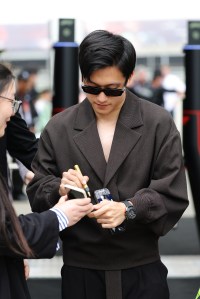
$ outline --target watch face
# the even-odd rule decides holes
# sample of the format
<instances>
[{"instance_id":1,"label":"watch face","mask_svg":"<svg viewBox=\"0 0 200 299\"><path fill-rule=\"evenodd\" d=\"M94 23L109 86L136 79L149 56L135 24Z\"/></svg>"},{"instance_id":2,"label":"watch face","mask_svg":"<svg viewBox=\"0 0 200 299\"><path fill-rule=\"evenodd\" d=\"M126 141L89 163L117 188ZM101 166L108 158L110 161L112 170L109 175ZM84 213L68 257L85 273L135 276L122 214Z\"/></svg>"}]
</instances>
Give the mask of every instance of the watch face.
<instances>
[{"instance_id":1,"label":"watch face","mask_svg":"<svg viewBox=\"0 0 200 299\"><path fill-rule=\"evenodd\" d=\"M131 207L129 207L126 213L127 220L128 219L134 219L136 216L134 209Z\"/></svg>"}]
</instances>

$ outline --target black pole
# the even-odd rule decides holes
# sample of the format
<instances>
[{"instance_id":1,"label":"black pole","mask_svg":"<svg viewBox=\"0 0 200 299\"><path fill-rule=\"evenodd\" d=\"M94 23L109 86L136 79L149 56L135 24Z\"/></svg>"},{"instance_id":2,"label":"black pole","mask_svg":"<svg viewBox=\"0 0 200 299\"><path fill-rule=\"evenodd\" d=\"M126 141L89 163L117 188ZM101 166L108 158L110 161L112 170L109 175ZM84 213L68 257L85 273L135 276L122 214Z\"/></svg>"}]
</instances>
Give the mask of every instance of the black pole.
<instances>
[{"instance_id":1,"label":"black pole","mask_svg":"<svg viewBox=\"0 0 200 299\"><path fill-rule=\"evenodd\" d=\"M200 45L187 45L184 47L185 57L185 63L186 85L186 97L183 103L184 122L183 131L183 146L184 150L185 162L190 182L196 214L196 218L199 236L200 238Z\"/></svg>"},{"instance_id":2,"label":"black pole","mask_svg":"<svg viewBox=\"0 0 200 299\"><path fill-rule=\"evenodd\" d=\"M78 45L74 42L56 42L53 47L55 51L54 68L53 91L54 89L53 104L53 115L73 105L78 103L79 97L79 84L78 51Z\"/></svg>"}]
</instances>

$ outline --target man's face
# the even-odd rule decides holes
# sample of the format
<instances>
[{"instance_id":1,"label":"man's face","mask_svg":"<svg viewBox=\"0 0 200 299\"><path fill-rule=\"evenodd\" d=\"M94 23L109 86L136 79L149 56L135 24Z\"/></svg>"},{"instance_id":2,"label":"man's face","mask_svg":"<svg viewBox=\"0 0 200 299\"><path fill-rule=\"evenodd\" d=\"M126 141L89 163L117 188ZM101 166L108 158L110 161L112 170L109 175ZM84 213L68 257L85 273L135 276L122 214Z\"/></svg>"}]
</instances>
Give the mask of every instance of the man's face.
<instances>
[{"instance_id":1,"label":"man's face","mask_svg":"<svg viewBox=\"0 0 200 299\"><path fill-rule=\"evenodd\" d=\"M115 65L111 67L107 67L93 72L89 80L83 80L83 84L87 86L91 86L96 87L114 89L123 89L126 79L121 72ZM125 100L126 93L125 91L119 96L107 96L103 91L96 95L87 93L86 92L87 97L93 108L96 115L100 117L105 116L118 114Z\"/></svg>"}]
</instances>

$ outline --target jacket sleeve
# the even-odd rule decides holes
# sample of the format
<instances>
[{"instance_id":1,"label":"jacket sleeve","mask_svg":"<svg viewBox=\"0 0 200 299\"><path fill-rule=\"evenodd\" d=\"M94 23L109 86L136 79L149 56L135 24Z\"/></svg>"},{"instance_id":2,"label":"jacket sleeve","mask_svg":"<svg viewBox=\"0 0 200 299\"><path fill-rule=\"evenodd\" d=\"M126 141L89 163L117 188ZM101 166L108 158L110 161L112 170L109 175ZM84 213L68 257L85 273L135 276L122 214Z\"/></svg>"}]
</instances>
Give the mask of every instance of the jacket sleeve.
<instances>
[{"instance_id":1,"label":"jacket sleeve","mask_svg":"<svg viewBox=\"0 0 200 299\"><path fill-rule=\"evenodd\" d=\"M31 207L33 211L41 212L50 208L54 206L58 201L60 197L59 192L59 188L61 181L60 175L57 170L56 163L55 155L53 150L53 146L50 141L49 136L45 128L39 140L39 149L33 161L32 165L33 171L35 174L34 178L30 182L27 187L27 192Z\"/></svg>"},{"instance_id":2,"label":"jacket sleeve","mask_svg":"<svg viewBox=\"0 0 200 299\"><path fill-rule=\"evenodd\" d=\"M24 234L27 240L29 245L33 251L35 258L52 258L56 252L56 248L58 240L59 232L59 225L58 220L56 214L52 211L46 211L42 213L32 213L25 215L20 215L18 218ZM11 250L10 251L0 237L0 256L16 256Z\"/></svg>"},{"instance_id":3,"label":"jacket sleeve","mask_svg":"<svg viewBox=\"0 0 200 299\"><path fill-rule=\"evenodd\" d=\"M38 145L38 139L36 139L35 135L29 130L25 121L18 112L15 115L11 117L11 119L8 123L6 131L6 135L7 149L10 155L15 158L19 160L30 170L31 170L31 163L36 153Z\"/></svg>"},{"instance_id":4,"label":"jacket sleeve","mask_svg":"<svg viewBox=\"0 0 200 299\"><path fill-rule=\"evenodd\" d=\"M150 230L151 230L159 236L164 235L173 228L173 227L179 220L187 207L189 203L187 193L187 188L184 164L182 154L182 149L180 135L173 122L171 122L171 126L169 132L164 138L160 138L160 143L158 142L154 160L152 167L152 171L151 180L148 188L141 189L130 199L135 207L137 212L137 221L147 224Z\"/></svg>"}]
</instances>

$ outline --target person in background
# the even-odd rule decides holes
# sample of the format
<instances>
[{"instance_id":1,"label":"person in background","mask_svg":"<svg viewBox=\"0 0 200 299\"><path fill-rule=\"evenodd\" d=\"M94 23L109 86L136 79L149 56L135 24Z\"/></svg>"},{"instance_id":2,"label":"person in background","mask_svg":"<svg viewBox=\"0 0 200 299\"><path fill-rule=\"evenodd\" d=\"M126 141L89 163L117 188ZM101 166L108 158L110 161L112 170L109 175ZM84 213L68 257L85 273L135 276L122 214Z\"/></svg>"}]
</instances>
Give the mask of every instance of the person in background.
<instances>
[{"instance_id":1,"label":"person in background","mask_svg":"<svg viewBox=\"0 0 200 299\"><path fill-rule=\"evenodd\" d=\"M6 181L8 181L9 172L7 158L7 150L10 156L15 158L19 160L31 171L31 163L36 153L38 146L38 140L35 136L35 134L31 132L28 128L26 123L19 113L17 112L11 116L10 120L7 125L4 136L0 138L0 171Z\"/></svg>"},{"instance_id":2,"label":"person in background","mask_svg":"<svg viewBox=\"0 0 200 299\"><path fill-rule=\"evenodd\" d=\"M33 132L30 131L25 121L18 112L12 116L9 122L5 131L5 135L0 139L0 171L6 182L9 187L10 193L11 198L20 199L23 195L22 191L22 187L25 182L29 181L32 174L31 163L35 154L37 150L38 144L38 140ZM19 169L10 169L10 164L17 161L21 163L17 166L24 168L23 177L19 175Z\"/></svg>"},{"instance_id":3,"label":"person in background","mask_svg":"<svg viewBox=\"0 0 200 299\"><path fill-rule=\"evenodd\" d=\"M182 126L183 118L183 101L185 97L186 86L184 81L178 76L176 74L172 73L171 69L169 65L163 65L162 67L161 65L161 70L163 77L162 87L166 90L163 95L164 101L164 108L171 114L178 129L182 139L183 131L183 124Z\"/></svg>"},{"instance_id":4,"label":"person in background","mask_svg":"<svg viewBox=\"0 0 200 299\"><path fill-rule=\"evenodd\" d=\"M167 282L167 269L160 259L158 239L169 232L180 218L188 205L187 189L180 136L171 116L165 109L148 101L139 98L125 87L133 75L136 59L136 52L130 41L123 37L104 30L96 30L87 35L79 46L79 63L82 76L82 88L86 96L83 101L53 116L44 129L40 137L38 150L32 164L35 175L27 187L27 193L33 211L41 212L56 204L60 196L72 194L72 187L65 188L65 184L82 188L89 188L93 204L93 211L70 229L60 233L63 245L62 290L62 299L86 299L153 299L158 298L169 299L169 292ZM75 164L79 164L79 170Z\"/></svg>"},{"instance_id":5,"label":"person in background","mask_svg":"<svg viewBox=\"0 0 200 299\"><path fill-rule=\"evenodd\" d=\"M85 215L92 211L92 205L89 198L82 199L78 199L74 201L68 201L66 196L61 197L56 205L50 210L40 214L34 213L17 217L8 196L7 184L0 173L0 232L1 230L0 239L0 298L13 299L29 299L30 295L26 283L23 258L51 258L55 254L58 243L59 232L70 226L74 225L78 221ZM0 63L0 137L4 136L6 127L10 119L19 108L20 102L15 99L16 90L14 77L11 71L5 66Z\"/></svg>"},{"instance_id":6,"label":"person in background","mask_svg":"<svg viewBox=\"0 0 200 299\"><path fill-rule=\"evenodd\" d=\"M162 86L163 77L161 72L160 69L156 69L153 74L153 77L151 83L151 88L152 94L150 100L152 102L160 106L164 107L164 102L163 95L165 90L164 89Z\"/></svg>"},{"instance_id":7,"label":"person in background","mask_svg":"<svg viewBox=\"0 0 200 299\"><path fill-rule=\"evenodd\" d=\"M41 91L36 99L35 104L35 108L37 112L37 116L38 114L35 124L35 133L37 137L40 137L40 135L47 123L50 119L52 115L52 111L53 107L52 102L52 93L50 89L45 89Z\"/></svg>"},{"instance_id":8,"label":"person in background","mask_svg":"<svg viewBox=\"0 0 200 299\"><path fill-rule=\"evenodd\" d=\"M180 100L182 103L183 97L184 99L186 87L184 82L176 75L171 72L171 68L167 65L163 65L162 67L161 65L161 72L163 77L162 86L166 91L164 93L163 98L164 96L164 108L168 111L174 116L174 114L176 107ZM167 91L168 90L174 90L174 92Z\"/></svg>"},{"instance_id":9,"label":"person in background","mask_svg":"<svg viewBox=\"0 0 200 299\"><path fill-rule=\"evenodd\" d=\"M31 74L26 70L24 70L18 74L17 79L17 86L16 97L19 98L22 102L22 104L19 110L19 112L24 120L25 120L29 129L33 132L35 131L35 122L37 117L37 113L35 109L34 102L35 98L33 98L32 93L32 83Z\"/></svg>"},{"instance_id":10,"label":"person in background","mask_svg":"<svg viewBox=\"0 0 200 299\"><path fill-rule=\"evenodd\" d=\"M32 92L33 87L32 76L35 78L35 73L32 75L31 71L24 70L18 74L17 81L18 85L17 86L16 98L20 98L22 101L22 105L23 107L19 109L20 113L18 112L10 118L12 119L8 124L4 138L0 142L1 147L0 149L2 157L0 161L0 165L4 176L8 180L11 189L11 193L15 200L26 199L26 195L24 194L23 189L24 183L29 181L32 178L33 174L31 170L31 163L37 149L37 141L36 137L34 133L34 124L37 114L37 113L34 107L33 100L37 93ZM18 169L11 170L11 175L8 174L9 170L6 152L8 152L11 162L18 165Z\"/></svg>"},{"instance_id":11,"label":"person in background","mask_svg":"<svg viewBox=\"0 0 200 299\"><path fill-rule=\"evenodd\" d=\"M128 87L130 91L131 91L139 97L145 98L146 99L150 99L152 96L151 83L149 79L149 75L148 71L146 67L142 65L139 65L136 70L135 73L135 75L131 77L129 84L128 82Z\"/></svg>"},{"instance_id":12,"label":"person in background","mask_svg":"<svg viewBox=\"0 0 200 299\"><path fill-rule=\"evenodd\" d=\"M36 87L38 78L38 70L36 68L32 67L29 67L24 70L27 71L29 73L29 77L28 81L29 85L29 92L28 92L31 100L34 104L35 99L38 97L39 93Z\"/></svg>"},{"instance_id":13,"label":"person in background","mask_svg":"<svg viewBox=\"0 0 200 299\"><path fill-rule=\"evenodd\" d=\"M20 199L23 195L22 191L22 187L25 182L29 181L32 174L31 163L35 154L37 150L38 144L38 140L33 132L30 131L25 121L18 112L12 116L9 122L5 131L5 135L0 139L0 171L8 184L10 191L10 195L15 199ZM14 163L12 162L16 162L19 168L23 168L23 176L20 176L18 169L10 169L10 163Z\"/></svg>"}]
</instances>

